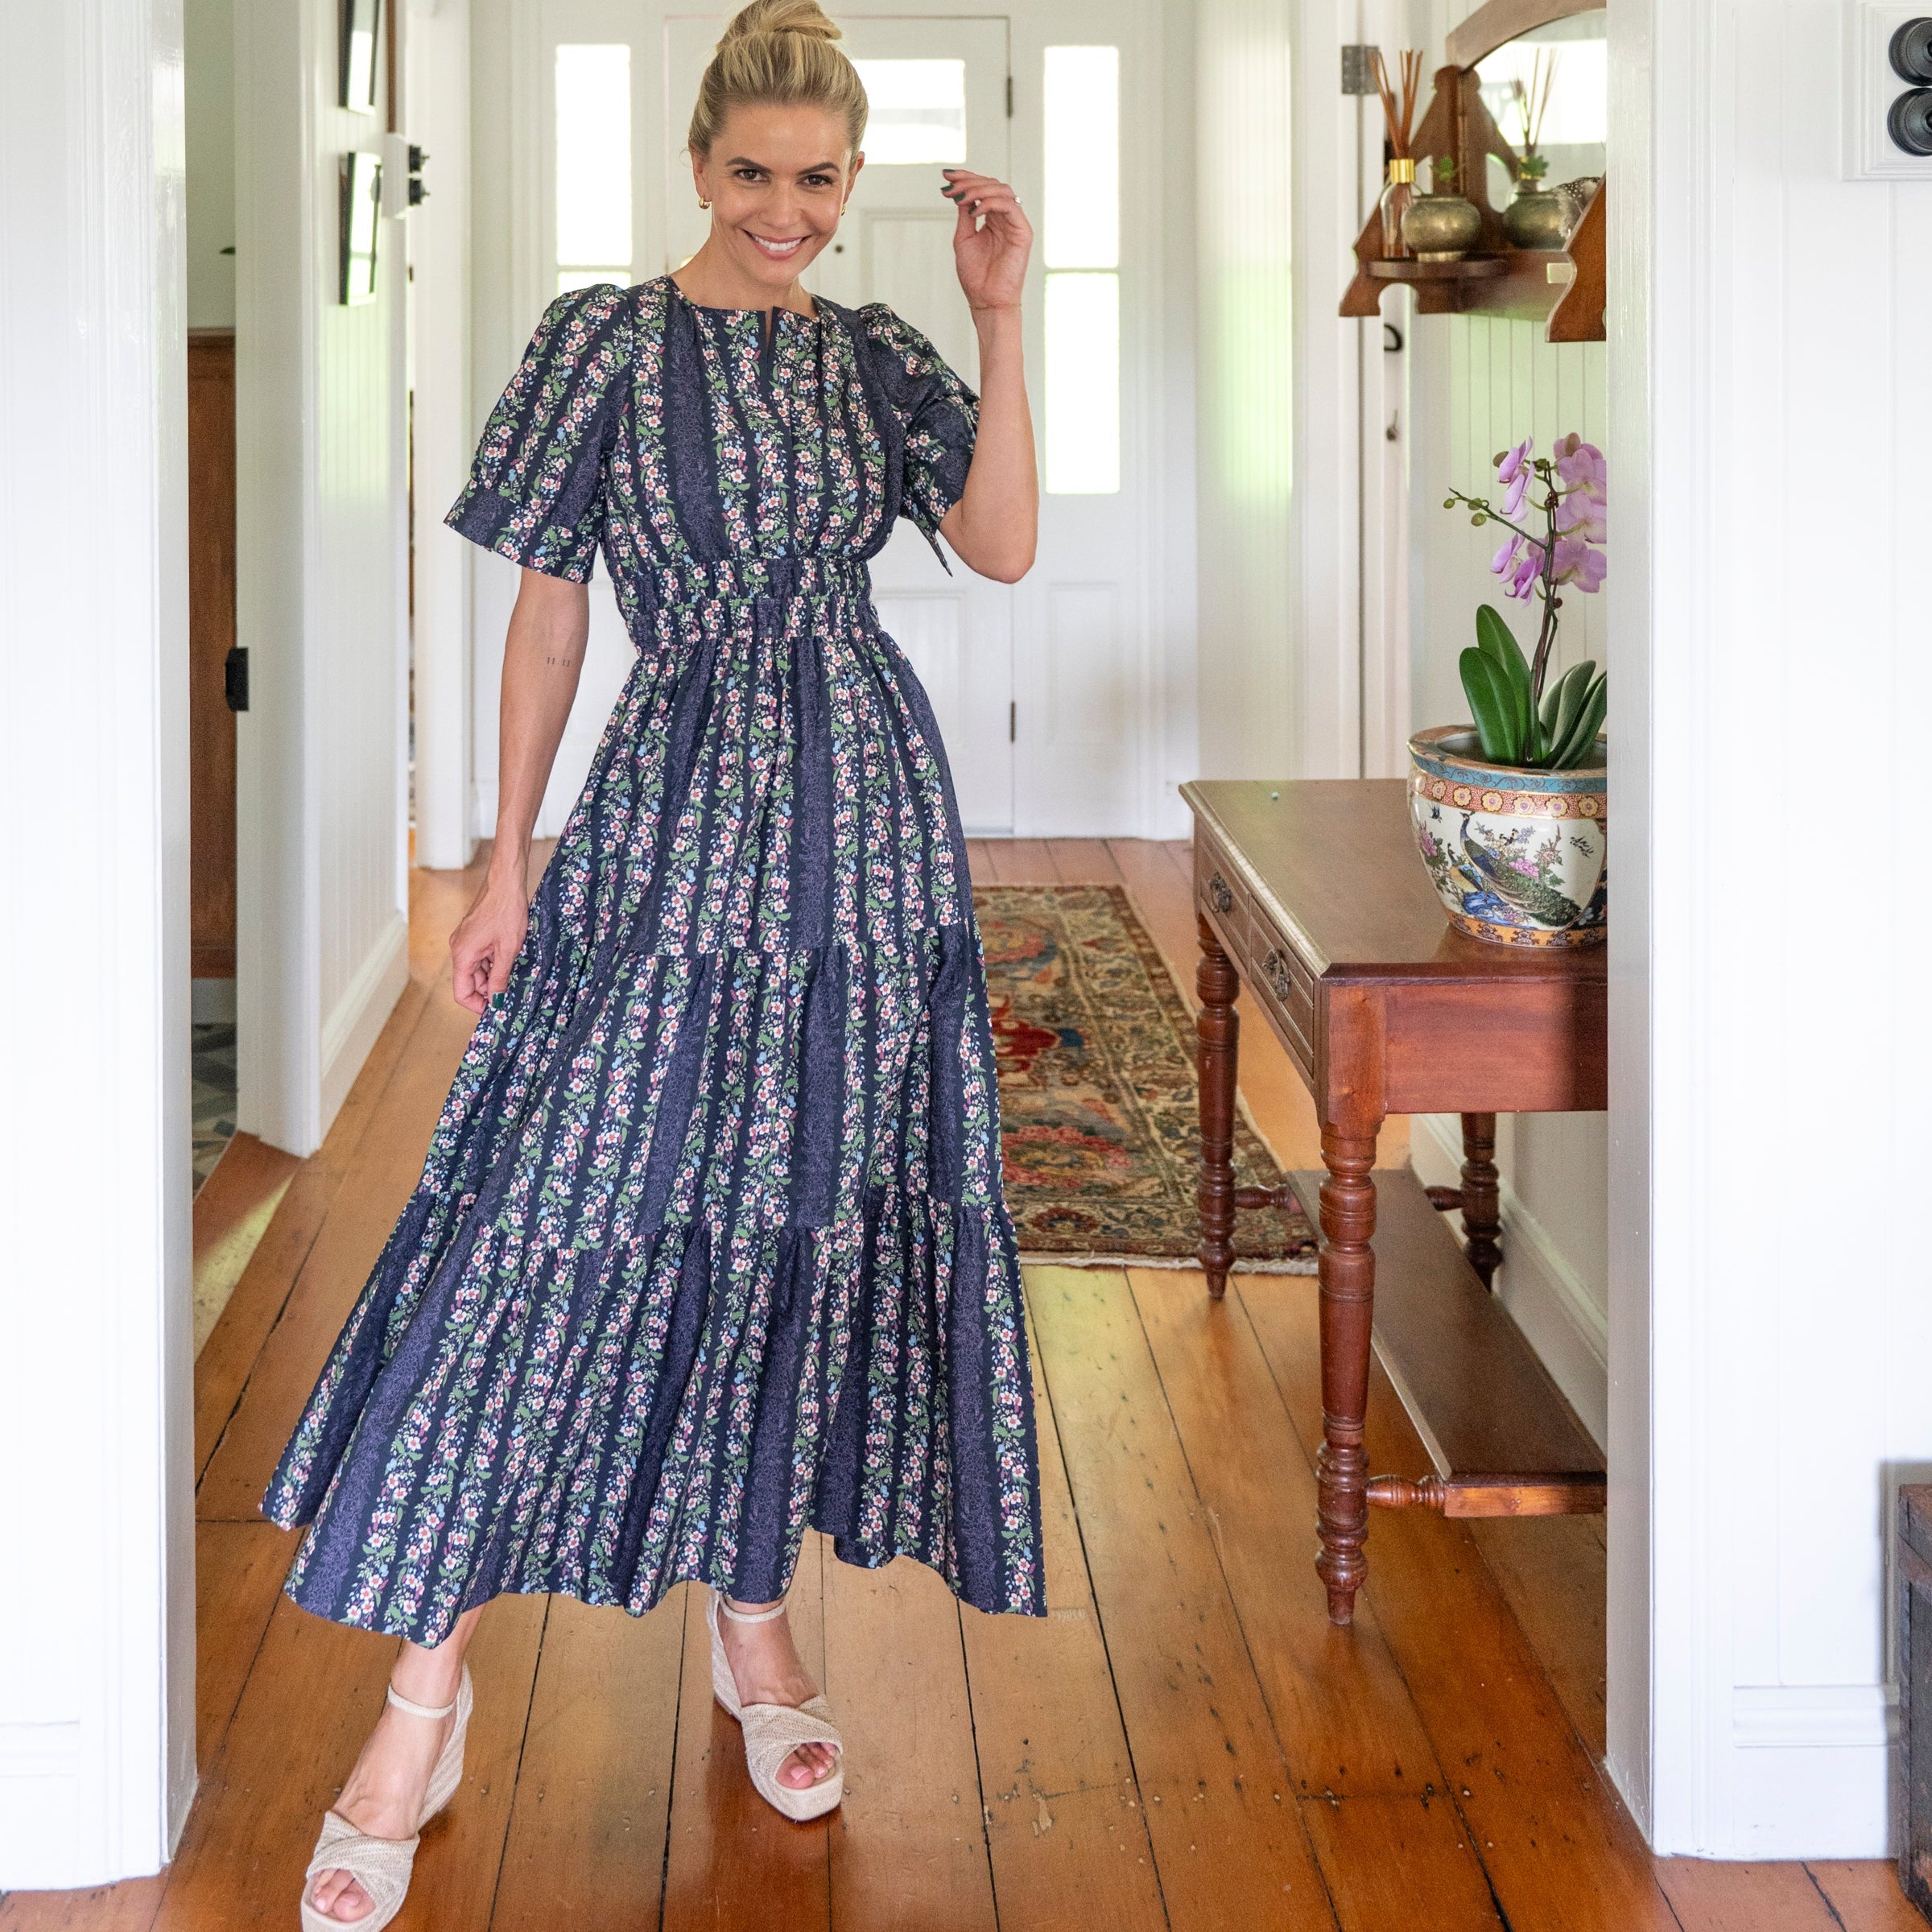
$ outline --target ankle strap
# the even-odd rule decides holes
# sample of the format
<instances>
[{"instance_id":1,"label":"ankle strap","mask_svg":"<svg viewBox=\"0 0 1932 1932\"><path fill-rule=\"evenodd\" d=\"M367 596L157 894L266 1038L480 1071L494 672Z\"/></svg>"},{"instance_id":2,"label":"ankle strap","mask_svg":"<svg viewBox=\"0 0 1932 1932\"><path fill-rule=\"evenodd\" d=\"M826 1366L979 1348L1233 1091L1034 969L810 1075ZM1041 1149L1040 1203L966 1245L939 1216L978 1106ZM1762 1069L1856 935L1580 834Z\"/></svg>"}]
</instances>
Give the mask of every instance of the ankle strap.
<instances>
[{"instance_id":1,"label":"ankle strap","mask_svg":"<svg viewBox=\"0 0 1932 1932\"><path fill-rule=\"evenodd\" d=\"M386 1690L386 1701L409 1715L432 1720L440 1720L448 1716L456 1710L458 1700L455 1700L440 1708L428 1707L412 1701L400 1695L391 1684Z\"/></svg>"},{"instance_id":2,"label":"ankle strap","mask_svg":"<svg viewBox=\"0 0 1932 1932\"><path fill-rule=\"evenodd\" d=\"M731 1620L742 1624L762 1624L774 1620L785 1614L786 1606L782 1600L769 1608L755 1612L743 1611L733 1607L723 1591L717 1591L716 1596L720 1613Z\"/></svg>"}]
</instances>

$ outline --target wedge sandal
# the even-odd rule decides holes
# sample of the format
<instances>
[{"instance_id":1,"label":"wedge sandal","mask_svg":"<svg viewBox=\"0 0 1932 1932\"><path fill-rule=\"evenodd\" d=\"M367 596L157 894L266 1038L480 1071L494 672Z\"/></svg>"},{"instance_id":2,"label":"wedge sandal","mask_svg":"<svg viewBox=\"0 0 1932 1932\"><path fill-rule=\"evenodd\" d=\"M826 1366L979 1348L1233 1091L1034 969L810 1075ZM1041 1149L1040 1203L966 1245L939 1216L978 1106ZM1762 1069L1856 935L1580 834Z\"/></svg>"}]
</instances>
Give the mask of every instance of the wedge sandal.
<instances>
[{"instance_id":1,"label":"wedge sandal","mask_svg":"<svg viewBox=\"0 0 1932 1932\"><path fill-rule=\"evenodd\" d=\"M714 1695L720 1705L741 1724L748 1769L755 1790L773 1808L795 1822L808 1822L828 1813L842 1802L844 1742L822 1693L799 1706L741 1703L721 1637L719 1617L747 1624L770 1622L784 1613L782 1603L763 1612L745 1612L733 1609L714 1589L706 1608L711 1645ZM786 1759L803 1745L829 1744L837 1755L833 1768L814 1785L797 1789L781 1783L778 1774Z\"/></svg>"},{"instance_id":2,"label":"wedge sandal","mask_svg":"<svg viewBox=\"0 0 1932 1932\"><path fill-rule=\"evenodd\" d=\"M438 1722L455 1712L456 1723L431 1773L416 1833L406 1839L382 1839L362 1833L333 1810L326 1812L315 1852L305 1872L301 1903L302 1932L380 1932L396 1918L407 1896L422 1827L443 1810L461 1785L466 1730L474 1702L469 1670L464 1666L456 1699L440 1709L415 1703L390 1686L386 1701L409 1715ZM360 1918L345 1921L325 1914L312 1902L315 1880L334 1870L347 1872L371 1899L371 1909Z\"/></svg>"}]
</instances>

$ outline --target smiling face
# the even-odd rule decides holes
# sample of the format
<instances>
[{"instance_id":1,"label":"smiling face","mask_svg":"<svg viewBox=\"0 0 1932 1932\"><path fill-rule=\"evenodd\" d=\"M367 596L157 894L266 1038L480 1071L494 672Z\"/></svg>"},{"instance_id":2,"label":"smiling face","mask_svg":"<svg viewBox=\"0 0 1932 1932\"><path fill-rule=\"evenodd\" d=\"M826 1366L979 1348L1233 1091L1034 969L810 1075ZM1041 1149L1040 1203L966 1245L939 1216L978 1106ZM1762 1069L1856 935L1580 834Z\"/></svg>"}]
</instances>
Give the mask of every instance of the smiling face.
<instances>
[{"instance_id":1,"label":"smiling face","mask_svg":"<svg viewBox=\"0 0 1932 1932\"><path fill-rule=\"evenodd\" d=\"M698 195L712 204L712 246L720 249L734 269L777 299L830 242L864 157L850 154L845 124L840 116L815 106L757 104L735 108L726 116L708 156L692 156Z\"/></svg>"}]
</instances>

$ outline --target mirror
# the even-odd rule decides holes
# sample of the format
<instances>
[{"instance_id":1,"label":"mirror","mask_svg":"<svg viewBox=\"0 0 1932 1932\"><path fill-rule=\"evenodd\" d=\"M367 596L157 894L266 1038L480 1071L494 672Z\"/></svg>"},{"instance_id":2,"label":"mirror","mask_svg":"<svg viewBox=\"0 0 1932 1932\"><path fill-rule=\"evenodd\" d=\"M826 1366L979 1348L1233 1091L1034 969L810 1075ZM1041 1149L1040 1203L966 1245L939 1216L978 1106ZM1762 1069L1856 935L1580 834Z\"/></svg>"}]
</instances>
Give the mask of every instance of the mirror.
<instances>
[{"instance_id":1,"label":"mirror","mask_svg":"<svg viewBox=\"0 0 1932 1932\"><path fill-rule=\"evenodd\" d=\"M1505 230L1517 246L1556 248L1566 242L1606 171L1608 97L1608 14L1600 6L1532 28L1496 48L1476 64L1475 72L1481 101L1511 157L1508 161L1493 146L1484 159L1488 202L1504 213Z\"/></svg>"}]
</instances>

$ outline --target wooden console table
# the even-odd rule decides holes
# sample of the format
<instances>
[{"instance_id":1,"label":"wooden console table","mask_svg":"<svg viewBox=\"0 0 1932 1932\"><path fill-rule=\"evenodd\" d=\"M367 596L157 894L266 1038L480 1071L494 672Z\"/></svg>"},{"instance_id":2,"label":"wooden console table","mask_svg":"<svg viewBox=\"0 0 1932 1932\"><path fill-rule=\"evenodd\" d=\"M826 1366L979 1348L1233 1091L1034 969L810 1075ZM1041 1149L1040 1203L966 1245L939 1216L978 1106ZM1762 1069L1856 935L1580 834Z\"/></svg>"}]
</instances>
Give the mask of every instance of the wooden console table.
<instances>
[{"instance_id":1,"label":"wooden console table","mask_svg":"<svg viewBox=\"0 0 1932 1932\"><path fill-rule=\"evenodd\" d=\"M1606 1106L1606 967L1603 951L1509 947L1475 940L1450 927L1413 843L1402 781L1191 782L1181 790L1195 816L1195 893L1199 938L1200 1257L1212 1295L1224 1294L1236 1208L1289 1206L1270 1191L1236 1189L1232 1165L1238 1034L1235 999L1244 982L1311 1090L1321 1129L1319 1298L1324 1439L1318 1456L1319 1573L1335 1623L1348 1624L1364 1575L1368 1505L1425 1506L1457 1516L1583 1513L1604 1507L1602 1458L1486 1284L1497 1261L1493 1121L1496 1113L1598 1110ZM1390 1113L1459 1113L1465 1128L1464 1187L1426 1200L1412 1174L1384 1171L1384 1236L1377 1240L1377 1135ZM1370 1478L1363 1440L1372 1337L1438 1464L1430 1476ZM1429 1207L1462 1206L1471 1244L1466 1257ZM1377 1251L1389 1267L1381 1311L1376 1307Z\"/></svg>"}]
</instances>

